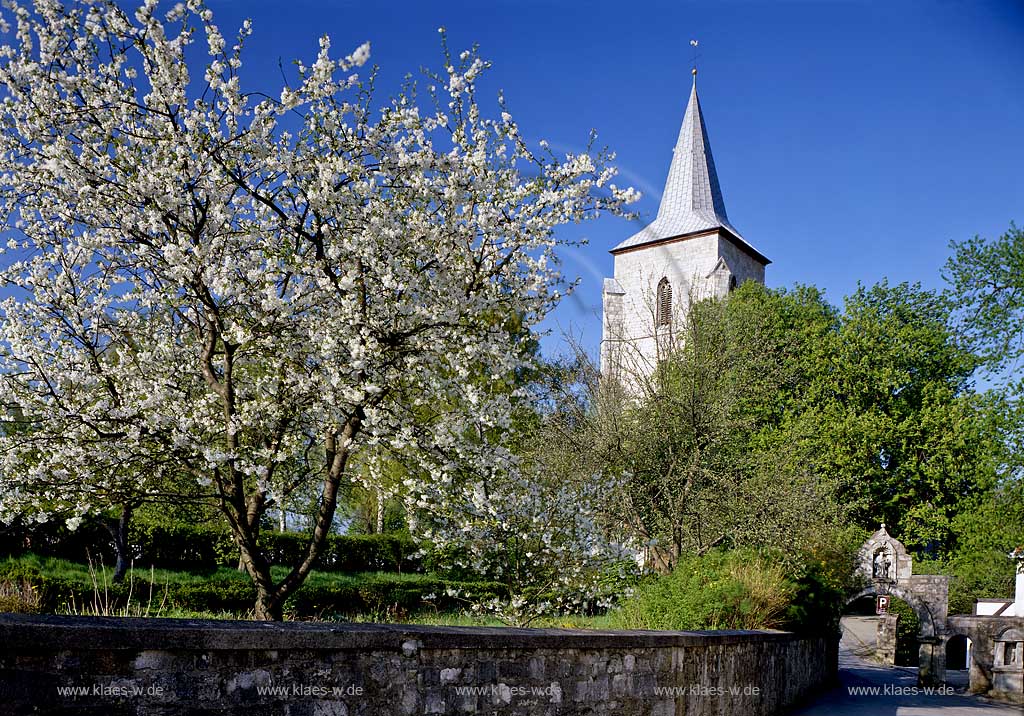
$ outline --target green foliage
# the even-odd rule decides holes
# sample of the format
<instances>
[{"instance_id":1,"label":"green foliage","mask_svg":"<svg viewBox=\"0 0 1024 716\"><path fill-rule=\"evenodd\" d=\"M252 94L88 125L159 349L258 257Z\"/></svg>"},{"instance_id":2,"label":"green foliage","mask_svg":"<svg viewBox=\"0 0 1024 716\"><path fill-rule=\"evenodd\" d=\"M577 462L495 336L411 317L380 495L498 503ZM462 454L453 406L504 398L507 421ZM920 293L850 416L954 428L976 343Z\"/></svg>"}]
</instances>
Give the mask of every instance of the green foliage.
<instances>
[{"instance_id":1,"label":"green foliage","mask_svg":"<svg viewBox=\"0 0 1024 716\"><path fill-rule=\"evenodd\" d=\"M774 628L783 625L786 611L797 591L794 585L786 579L781 568L748 551L726 551L715 550L703 556L681 557L672 573L648 579L612 614L612 620L619 628L638 629L695 630L712 629L757 629Z\"/></svg>"},{"instance_id":2,"label":"green foliage","mask_svg":"<svg viewBox=\"0 0 1024 716\"><path fill-rule=\"evenodd\" d=\"M42 606L39 587L41 583L41 575L38 570L30 565L16 564L0 565L0 612L27 613L36 613L40 611Z\"/></svg>"},{"instance_id":3,"label":"green foliage","mask_svg":"<svg viewBox=\"0 0 1024 716\"><path fill-rule=\"evenodd\" d=\"M983 554L996 551L1005 557L1010 551L1024 543L1024 479L1010 479L1004 481L979 499L968 509L960 513L954 522L958 536L958 556L969 554Z\"/></svg>"},{"instance_id":4,"label":"green foliage","mask_svg":"<svg viewBox=\"0 0 1024 716\"><path fill-rule=\"evenodd\" d=\"M505 597L507 593L502 584L491 582L455 581L429 575L416 575L414 579L405 579L393 574L369 574L350 579L313 579L286 603L286 613L304 617L331 618L367 615L380 621L391 621L422 610L448 611L482 600Z\"/></svg>"},{"instance_id":5,"label":"green foliage","mask_svg":"<svg viewBox=\"0 0 1024 716\"><path fill-rule=\"evenodd\" d=\"M973 393L969 381L980 361L958 343L952 324L952 306L942 295L906 284L891 286L884 282L870 288L861 287L848 300L835 330L819 345L821 369L796 418L813 471L834 483L841 502L849 506L856 523L872 529L884 521L910 548L947 549L953 544L953 517L994 482L1001 440L989 401Z\"/></svg>"},{"instance_id":6,"label":"green foliage","mask_svg":"<svg viewBox=\"0 0 1024 716\"><path fill-rule=\"evenodd\" d=\"M1012 567L1001 555L1024 540L1024 494L1012 486L1021 478L1024 409L999 395L975 392L973 380L984 359L963 342L957 323L957 304L950 296L907 284L859 287L838 312L813 287L774 292L751 281L722 301L697 301L679 324L653 376L624 374L621 386L584 384L583 398L566 388L551 411L565 416L551 433L552 455L575 467L579 479L608 470L625 475L625 488L609 509L609 523L629 530L657 570L670 571L676 560L717 547L751 547L778 560L801 592L786 618L797 624L836 620L838 595L854 591L852 562L863 539L883 521L915 552L941 558L955 576L951 588L956 610L972 595L1006 594Z\"/></svg>"},{"instance_id":7,"label":"green foliage","mask_svg":"<svg viewBox=\"0 0 1024 716\"><path fill-rule=\"evenodd\" d=\"M1010 378L1024 352L1024 232L1011 222L1008 231L997 239L990 241L977 236L969 240L950 244L954 254L946 264L944 274L957 304L966 333L978 353L984 357L993 370ZM1017 388L1022 386L1018 377Z\"/></svg>"},{"instance_id":8,"label":"green foliage","mask_svg":"<svg viewBox=\"0 0 1024 716\"><path fill-rule=\"evenodd\" d=\"M949 603L950 614L972 614L976 599L993 598L1012 598L1014 594L1014 565L1005 552L996 550L974 551L965 550L953 558L948 566L951 577Z\"/></svg>"},{"instance_id":9,"label":"green foliage","mask_svg":"<svg viewBox=\"0 0 1024 716\"><path fill-rule=\"evenodd\" d=\"M335 572L366 572L375 571L416 572L423 571L418 553L419 547L406 532L361 535L330 535L317 562L318 569ZM260 534L260 541L264 552L272 564L294 564L301 560L308 543L308 536L300 533L265 532Z\"/></svg>"},{"instance_id":10,"label":"green foliage","mask_svg":"<svg viewBox=\"0 0 1024 716\"><path fill-rule=\"evenodd\" d=\"M230 533L210 527L178 523L159 524L150 522L142 523L135 522L130 526L129 541L133 559L137 567L155 566L165 568L192 569L213 569L218 566L237 563L238 552Z\"/></svg>"},{"instance_id":11,"label":"green foliage","mask_svg":"<svg viewBox=\"0 0 1024 716\"><path fill-rule=\"evenodd\" d=\"M1007 474L1007 404L993 396L975 393L971 382L981 360L959 341L953 320L954 306L946 296L908 284L861 287L836 312L813 287L778 292L749 281L723 301L697 301L675 329L674 341L652 377L625 375L627 390L604 385L551 441L574 453L580 477L613 469L625 476L625 488L611 509L612 517L631 530L658 570L670 570L677 555L703 552L715 546L776 550L795 574L801 544L846 522L873 531L883 521L912 549L946 556L956 548L958 526L954 522Z\"/></svg>"},{"instance_id":12,"label":"green foliage","mask_svg":"<svg viewBox=\"0 0 1024 716\"><path fill-rule=\"evenodd\" d=\"M27 592L31 592L34 605L30 612L52 613L57 610L58 606L66 601L73 593L72 582L62 575L45 574L38 559L30 558L23 560L9 559L0 563L0 583L17 585L20 595L12 597L7 605L16 608L0 610L1 611L23 611L18 607Z\"/></svg>"},{"instance_id":13,"label":"green foliage","mask_svg":"<svg viewBox=\"0 0 1024 716\"><path fill-rule=\"evenodd\" d=\"M29 552L72 561L86 562L90 555L95 559L109 561L114 559L114 551L110 532L97 520L89 520L82 523L76 531L69 530L62 521L55 521L27 524L17 521L0 529L0 556L21 554Z\"/></svg>"},{"instance_id":14,"label":"green foliage","mask_svg":"<svg viewBox=\"0 0 1024 716\"><path fill-rule=\"evenodd\" d=\"M916 574L942 574L950 577L948 606L950 614L973 614L976 599L989 598L1011 598L1014 592L1014 564L1007 556L1012 549L1024 543L1024 492L1020 481L1010 481L978 496L970 506L962 508L952 519L953 547L935 558L920 554L915 557L914 570Z\"/></svg>"},{"instance_id":15,"label":"green foliage","mask_svg":"<svg viewBox=\"0 0 1024 716\"><path fill-rule=\"evenodd\" d=\"M346 508L350 511L351 519L348 525L347 534L375 534L407 530L408 526L402 501L397 496L379 500L375 490L363 488L352 492L347 501ZM382 528L379 533L378 526Z\"/></svg>"},{"instance_id":16,"label":"green foliage","mask_svg":"<svg viewBox=\"0 0 1024 716\"><path fill-rule=\"evenodd\" d=\"M789 628L797 630L838 630L839 620L845 610L847 597L861 587L856 575L859 549L868 536L868 532L855 526L846 527L824 531L810 537L801 548L804 553L797 571L790 577L796 582L796 593L787 611L785 620Z\"/></svg>"},{"instance_id":17,"label":"green foliage","mask_svg":"<svg viewBox=\"0 0 1024 716\"><path fill-rule=\"evenodd\" d=\"M919 643L917 637L920 631L920 622L912 608L901 599L890 599L890 613L898 615L896 634L896 645L895 664L901 666L917 666L919 662Z\"/></svg>"},{"instance_id":18,"label":"green foliage","mask_svg":"<svg viewBox=\"0 0 1024 716\"><path fill-rule=\"evenodd\" d=\"M1024 483L1015 479L1006 481L981 496L968 508L957 514L952 523L956 538L955 548L938 560L915 560L915 572L950 575L949 606L950 614L973 614L975 600L982 598L1008 598L1014 595L1014 563L1007 555L1019 545L1024 545Z\"/></svg>"},{"instance_id":19,"label":"green foliage","mask_svg":"<svg viewBox=\"0 0 1024 716\"><path fill-rule=\"evenodd\" d=\"M815 288L799 287L791 292L770 290L750 281L731 294L727 301L706 300L694 303L676 328L671 349L649 379L639 374L622 375L624 384L637 386L623 391L617 404L599 394L589 452L605 456L604 471L610 464L627 476L624 493L612 509L634 529L639 543L651 545L651 559L660 571L670 570L679 555L704 552L715 546L746 546L777 549L788 555L802 535L816 532L836 517L828 485L807 470L807 463L793 447L794 441L788 426L792 407L806 392L816 372L815 347L834 324L833 311Z\"/></svg>"}]
</instances>

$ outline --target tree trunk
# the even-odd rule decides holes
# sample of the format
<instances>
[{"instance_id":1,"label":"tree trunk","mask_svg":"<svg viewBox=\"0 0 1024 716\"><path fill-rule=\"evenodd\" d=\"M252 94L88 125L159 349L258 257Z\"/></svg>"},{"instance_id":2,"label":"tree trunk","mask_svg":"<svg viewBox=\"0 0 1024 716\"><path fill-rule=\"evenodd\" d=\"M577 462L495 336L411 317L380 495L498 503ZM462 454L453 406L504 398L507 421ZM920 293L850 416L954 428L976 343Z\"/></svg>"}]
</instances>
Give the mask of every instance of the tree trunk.
<instances>
[{"instance_id":1,"label":"tree trunk","mask_svg":"<svg viewBox=\"0 0 1024 716\"><path fill-rule=\"evenodd\" d=\"M671 573L678 557L678 551L670 547L667 548L656 545L650 547L648 553L650 557L651 565L656 573L663 575Z\"/></svg>"},{"instance_id":2,"label":"tree trunk","mask_svg":"<svg viewBox=\"0 0 1024 716\"><path fill-rule=\"evenodd\" d=\"M240 551L239 561L236 569L240 572L245 572L249 571L247 568L244 553ZM250 528L254 542L258 540L259 530L259 520L257 517L255 524L251 524Z\"/></svg>"},{"instance_id":3,"label":"tree trunk","mask_svg":"<svg viewBox=\"0 0 1024 716\"><path fill-rule=\"evenodd\" d=\"M379 487L375 488L376 498L376 533L379 534L383 533L384 525L384 509L385 509L382 491Z\"/></svg>"},{"instance_id":4,"label":"tree trunk","mask_svg":"<svg viewBox=\"0 0 1024 716\"><path fill-rule=\"evenodd\" d=\"M275 598L271 595L258 591L257 599L254 612L254 616L255 620L264 621L283 621L283 603Z\"/></svg>"},{"instance_id":5,"label":"tree trunk","mask_svg":"<svg viewBox=\"0 0 1024 716\"><path fill-rule=\"evenodd\" d=\"M130 566L128 535L130 520L134 510L134 504L123 504L120 516L117 520L109 520L105 524L113 539L115 548L116 560L113 577L113 582L119 582L123 580Z\"/></svg>"},{"instance_id":6,"label":"tree trunk","mask_svg":"<svg viewBox=\"0 0 1024 716\"><path fill-rule=\"evenodd\" d=\"M246 571L252 580L257 592L256 602L254 606L254 616L255 620L272 621L283 621L283 605L284 597L278 595L280 590L276 589L270 573L270 566L256 545L255 541L250 542L246 539L240 539L239 543L240 551L240 567Z\"/></svg>"},{"instance_id":7,"label":"tree trunk","mask_svg":"<svg viewBox=\"0 0 1024 716\"><path fill-rule=\"evenodd\" d=\"M223 505L240 551L240 562L253 581L257 592L254 614L256 620L279 621L283 620L283 607L286 600L301 587L323 549L332 525L337 505L339 486L350 454L349 449L362 424L363 414L360 408L344 425L340 434L329 434L325 442L328 469L324 479L321 501L303 560L293 568L281 582L275 585L270 570L270 564L257 542L260 510L259 500L253 499L247 503L226 501Z\"/></svg>"}]
</instances>

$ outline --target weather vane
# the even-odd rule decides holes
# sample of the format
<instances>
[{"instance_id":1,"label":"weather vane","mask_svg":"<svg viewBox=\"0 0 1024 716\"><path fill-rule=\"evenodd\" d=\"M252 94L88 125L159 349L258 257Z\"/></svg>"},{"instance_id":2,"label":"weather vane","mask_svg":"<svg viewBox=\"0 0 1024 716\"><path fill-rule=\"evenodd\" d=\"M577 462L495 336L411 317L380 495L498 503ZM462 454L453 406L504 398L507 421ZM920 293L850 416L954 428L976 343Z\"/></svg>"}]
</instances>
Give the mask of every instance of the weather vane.
<instances>
[{"instance_id":1,"label":"weather vane","mask_svg":"<svg viewBox=\"0 0 1024 716\"><path fill-rule=\"evenodd\" d=\"M693 49L692 68L692 75L695 76L697 75L697 61L700 55L699 55L697 50L699 43L697 39L691 39L690 44Z\"/></svg>"}]
</instances>

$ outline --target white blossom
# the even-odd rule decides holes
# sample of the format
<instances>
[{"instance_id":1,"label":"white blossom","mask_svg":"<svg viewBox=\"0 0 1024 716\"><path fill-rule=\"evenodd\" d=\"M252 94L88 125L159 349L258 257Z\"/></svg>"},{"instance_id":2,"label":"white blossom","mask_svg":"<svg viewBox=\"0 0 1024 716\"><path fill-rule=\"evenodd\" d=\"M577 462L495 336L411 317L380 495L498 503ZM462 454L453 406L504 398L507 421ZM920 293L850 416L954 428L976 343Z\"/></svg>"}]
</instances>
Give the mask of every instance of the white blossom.
<instances>
[{"instance_id":1,"label":"white blossom","mask_svg":"<svg viewBox=\"0 0 1024 716\"><path fill-rule=\"evenodd\" d=\"M16 31L0 49L0 193L10 261L0 274L10 291L0 305L0 395L8 411L0 448L0 520L17 513L81 515L83 504L98 510L118 500L190 488L221 506L243 544L255 534L246 505L265 510L285 485L318 483L328 525L350 455L394 441L432 471L440 458L488 469L505 459L500 452L465 446L468 425L507 426L510 400L487 385L505 383L532 359L511 347L556 304L563 281L552 258L559 244L554 227L622 206L624 195L601 196L590 190L607 171L602 158L579 155L537 164L517 136L482 116L472 94L473 78L486 66L471 56L467 69L451 71L448 110L417 107L412 95L396 97L381 113L370 112L349 71L369 58L364 44L343 60L331 60L327 38L294 87L254 95L239 86L246 21L230 49L201 0L157 16L155 0L147 0L131 14L112 2L37 0L31 10L13 1L7 7ZM184 61L192 43L204 40L211 59L204 76L192 78ZM271 589L257 580L262 599L282 601L294 584ZM433 507L449 499L432 486L420 492Z\"/></svg>"}]
</instances>

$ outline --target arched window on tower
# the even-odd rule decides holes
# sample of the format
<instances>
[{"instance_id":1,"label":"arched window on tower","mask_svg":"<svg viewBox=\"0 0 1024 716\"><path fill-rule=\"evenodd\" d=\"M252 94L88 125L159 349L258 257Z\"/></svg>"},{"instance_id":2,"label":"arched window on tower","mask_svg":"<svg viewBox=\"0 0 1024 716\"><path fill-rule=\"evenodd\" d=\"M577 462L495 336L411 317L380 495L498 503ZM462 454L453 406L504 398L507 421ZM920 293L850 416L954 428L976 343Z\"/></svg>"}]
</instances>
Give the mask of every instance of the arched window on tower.
<instances>
[{"instance_id":1,"label":"arched window on tower","mask_svg":"<svg viewBox=\"0 0 1024 716\"><path fill-rule=\"evenodd\" d=\"M734 275L730 276L728 290L731 292L737 288L737 280Z\"/></svg>"},{"instance_id":2,"label":"arched window on tower","mask_svg":"<svg viewBox=\"0 0 1024 716\"><path fill-rule=\"evenodd\" d=\"M662 278L659 282L657 287L656 302L656 326L662 326L671 325L672 313L672 287L667 278Z\"/></svg>"}]
</instances>

